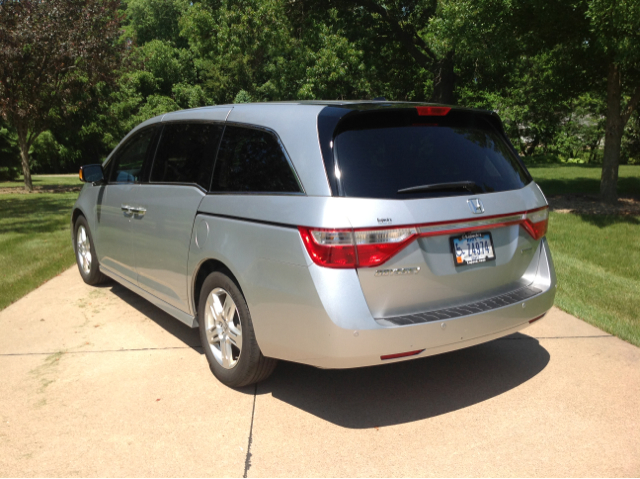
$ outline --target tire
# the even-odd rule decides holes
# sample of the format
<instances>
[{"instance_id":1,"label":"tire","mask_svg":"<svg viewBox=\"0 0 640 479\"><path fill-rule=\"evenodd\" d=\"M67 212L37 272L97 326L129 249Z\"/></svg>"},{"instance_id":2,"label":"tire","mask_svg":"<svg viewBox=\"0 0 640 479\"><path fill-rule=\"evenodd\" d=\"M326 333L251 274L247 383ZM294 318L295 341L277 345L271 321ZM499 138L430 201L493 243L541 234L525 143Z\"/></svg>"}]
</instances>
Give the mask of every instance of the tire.
<instances>
[{"instance_id":1,"label":"tire","mask_svg":"<svg viewBox=\"0 0 640 479\"><path fill-rule=\"evenodd\" d=\"M76 262L81 276L85 283L92 285L97 285L105 282L110 279L100 272L98 260L90 230L85 216L79 216L74 225L74 249L76 258Z\"/></svg>"},{"instance_id":2,"label":"tire","mask_svg":"<svg viewBox=\"0 0 640 479\"><path fill-rule=\"evenodd\" d=\"M221 272L214 272L206 278L201 289L198 307L198 320L202 346L212 372L220 382L230 387L237 388L257 383L264 380L271 375L277 364L277 360L263 356L257 343L249 310L243 295L234 281Z\"/></svg>"}]
</instances>

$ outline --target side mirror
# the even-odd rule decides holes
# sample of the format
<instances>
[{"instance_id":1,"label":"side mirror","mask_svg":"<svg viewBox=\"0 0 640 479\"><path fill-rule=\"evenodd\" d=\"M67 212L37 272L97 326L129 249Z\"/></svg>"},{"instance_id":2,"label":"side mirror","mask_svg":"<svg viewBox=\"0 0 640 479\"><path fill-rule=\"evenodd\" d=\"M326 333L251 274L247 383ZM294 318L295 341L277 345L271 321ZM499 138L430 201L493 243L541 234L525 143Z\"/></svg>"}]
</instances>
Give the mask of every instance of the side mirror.
<instances>
[{"instance_id":1,"label":"side mirror","mask_svg":"<svg viewBox=\"0 0 640 479\"><path fill-rule=\"evenodd\" d=\"M91 165L85 165L80 167L79 175L79 179L84 182L94 183L102 183L104 180L104 173L101 164L93 164Z\"/></svg>"}]
</instances>

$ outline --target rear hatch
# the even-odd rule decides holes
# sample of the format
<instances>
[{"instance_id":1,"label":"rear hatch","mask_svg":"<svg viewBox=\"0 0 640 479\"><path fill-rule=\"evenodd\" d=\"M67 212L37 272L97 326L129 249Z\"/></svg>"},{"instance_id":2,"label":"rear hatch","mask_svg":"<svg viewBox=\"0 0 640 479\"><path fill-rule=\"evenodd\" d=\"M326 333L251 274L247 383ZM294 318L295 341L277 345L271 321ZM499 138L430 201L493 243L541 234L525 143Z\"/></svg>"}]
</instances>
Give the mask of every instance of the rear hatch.
<instances>
[{"instance_id":1,"label":"rear hatch","mask_svg":"<svg viewBox=\"0 0 640 479\"><path fill-rule=\"evenodd\" d=\"M347 215L353 227L351 234L344 232L341 244L355 243L355 264L366 300L374 318L385 318L463 305L513 291L532 283L537 269L540 240L546 231L547 215L546 201L509 143L496 116L488 113L437 107L414 107L384 111L361 111L345 116L335 129L333 137L334 167L340 196L351 199L345 202Z\"/></svg>"}]
</instances>

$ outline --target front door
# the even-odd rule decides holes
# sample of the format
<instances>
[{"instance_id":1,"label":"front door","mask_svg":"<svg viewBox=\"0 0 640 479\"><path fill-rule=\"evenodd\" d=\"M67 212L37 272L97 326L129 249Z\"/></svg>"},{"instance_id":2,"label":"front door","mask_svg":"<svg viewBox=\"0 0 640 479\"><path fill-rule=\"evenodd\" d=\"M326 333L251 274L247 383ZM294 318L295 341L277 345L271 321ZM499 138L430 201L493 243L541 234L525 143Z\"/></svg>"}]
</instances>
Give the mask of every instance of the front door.
<instances>
[{"instance_id":1,"label":"front door","mask_svg":"<svg viewBox=\"0 0 640 479\"><path fill-rule=\"evenodd\" d=\"M102 267L135 284L137 283L137 275L131 233L132 221L138 216L136 200L136 194L141 178L143 165L156 131L156 127L151 127L138 132L117 149L107 169L108 177L107 184L104 188L105 193L98 205L96 231L95 230L98 257Z\"/></svg>"}]
</instances>

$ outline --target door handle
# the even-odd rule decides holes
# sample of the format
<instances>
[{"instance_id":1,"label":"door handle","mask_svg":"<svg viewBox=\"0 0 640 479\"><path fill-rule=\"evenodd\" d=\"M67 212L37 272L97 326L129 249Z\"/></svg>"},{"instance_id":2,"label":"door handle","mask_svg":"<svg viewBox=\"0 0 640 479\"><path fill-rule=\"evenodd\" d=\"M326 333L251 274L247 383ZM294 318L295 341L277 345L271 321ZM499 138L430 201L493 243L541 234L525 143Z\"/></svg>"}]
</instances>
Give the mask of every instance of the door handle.
<instances>
[{"instance_id":1,"label":"door handle","mask_svg":"<svg viewBox=\"0 0 640 479\"><path fill-rule=\"evenodd\" d=\"M131 210L135 216L144 216L147 210L143 207L132 207Z\"/></svg>"},{"instance_id":2,"label":"door handle","mask_svg":"<svg viewBox=\"0 0 640 479\"><path fill-rule=\"evenodd\" d=\"M126 214L132 214L133 210L133 208L132 207L128 205L123 204L122 203L121 208L125 213Z\"/></svg>"}]
</instances>

